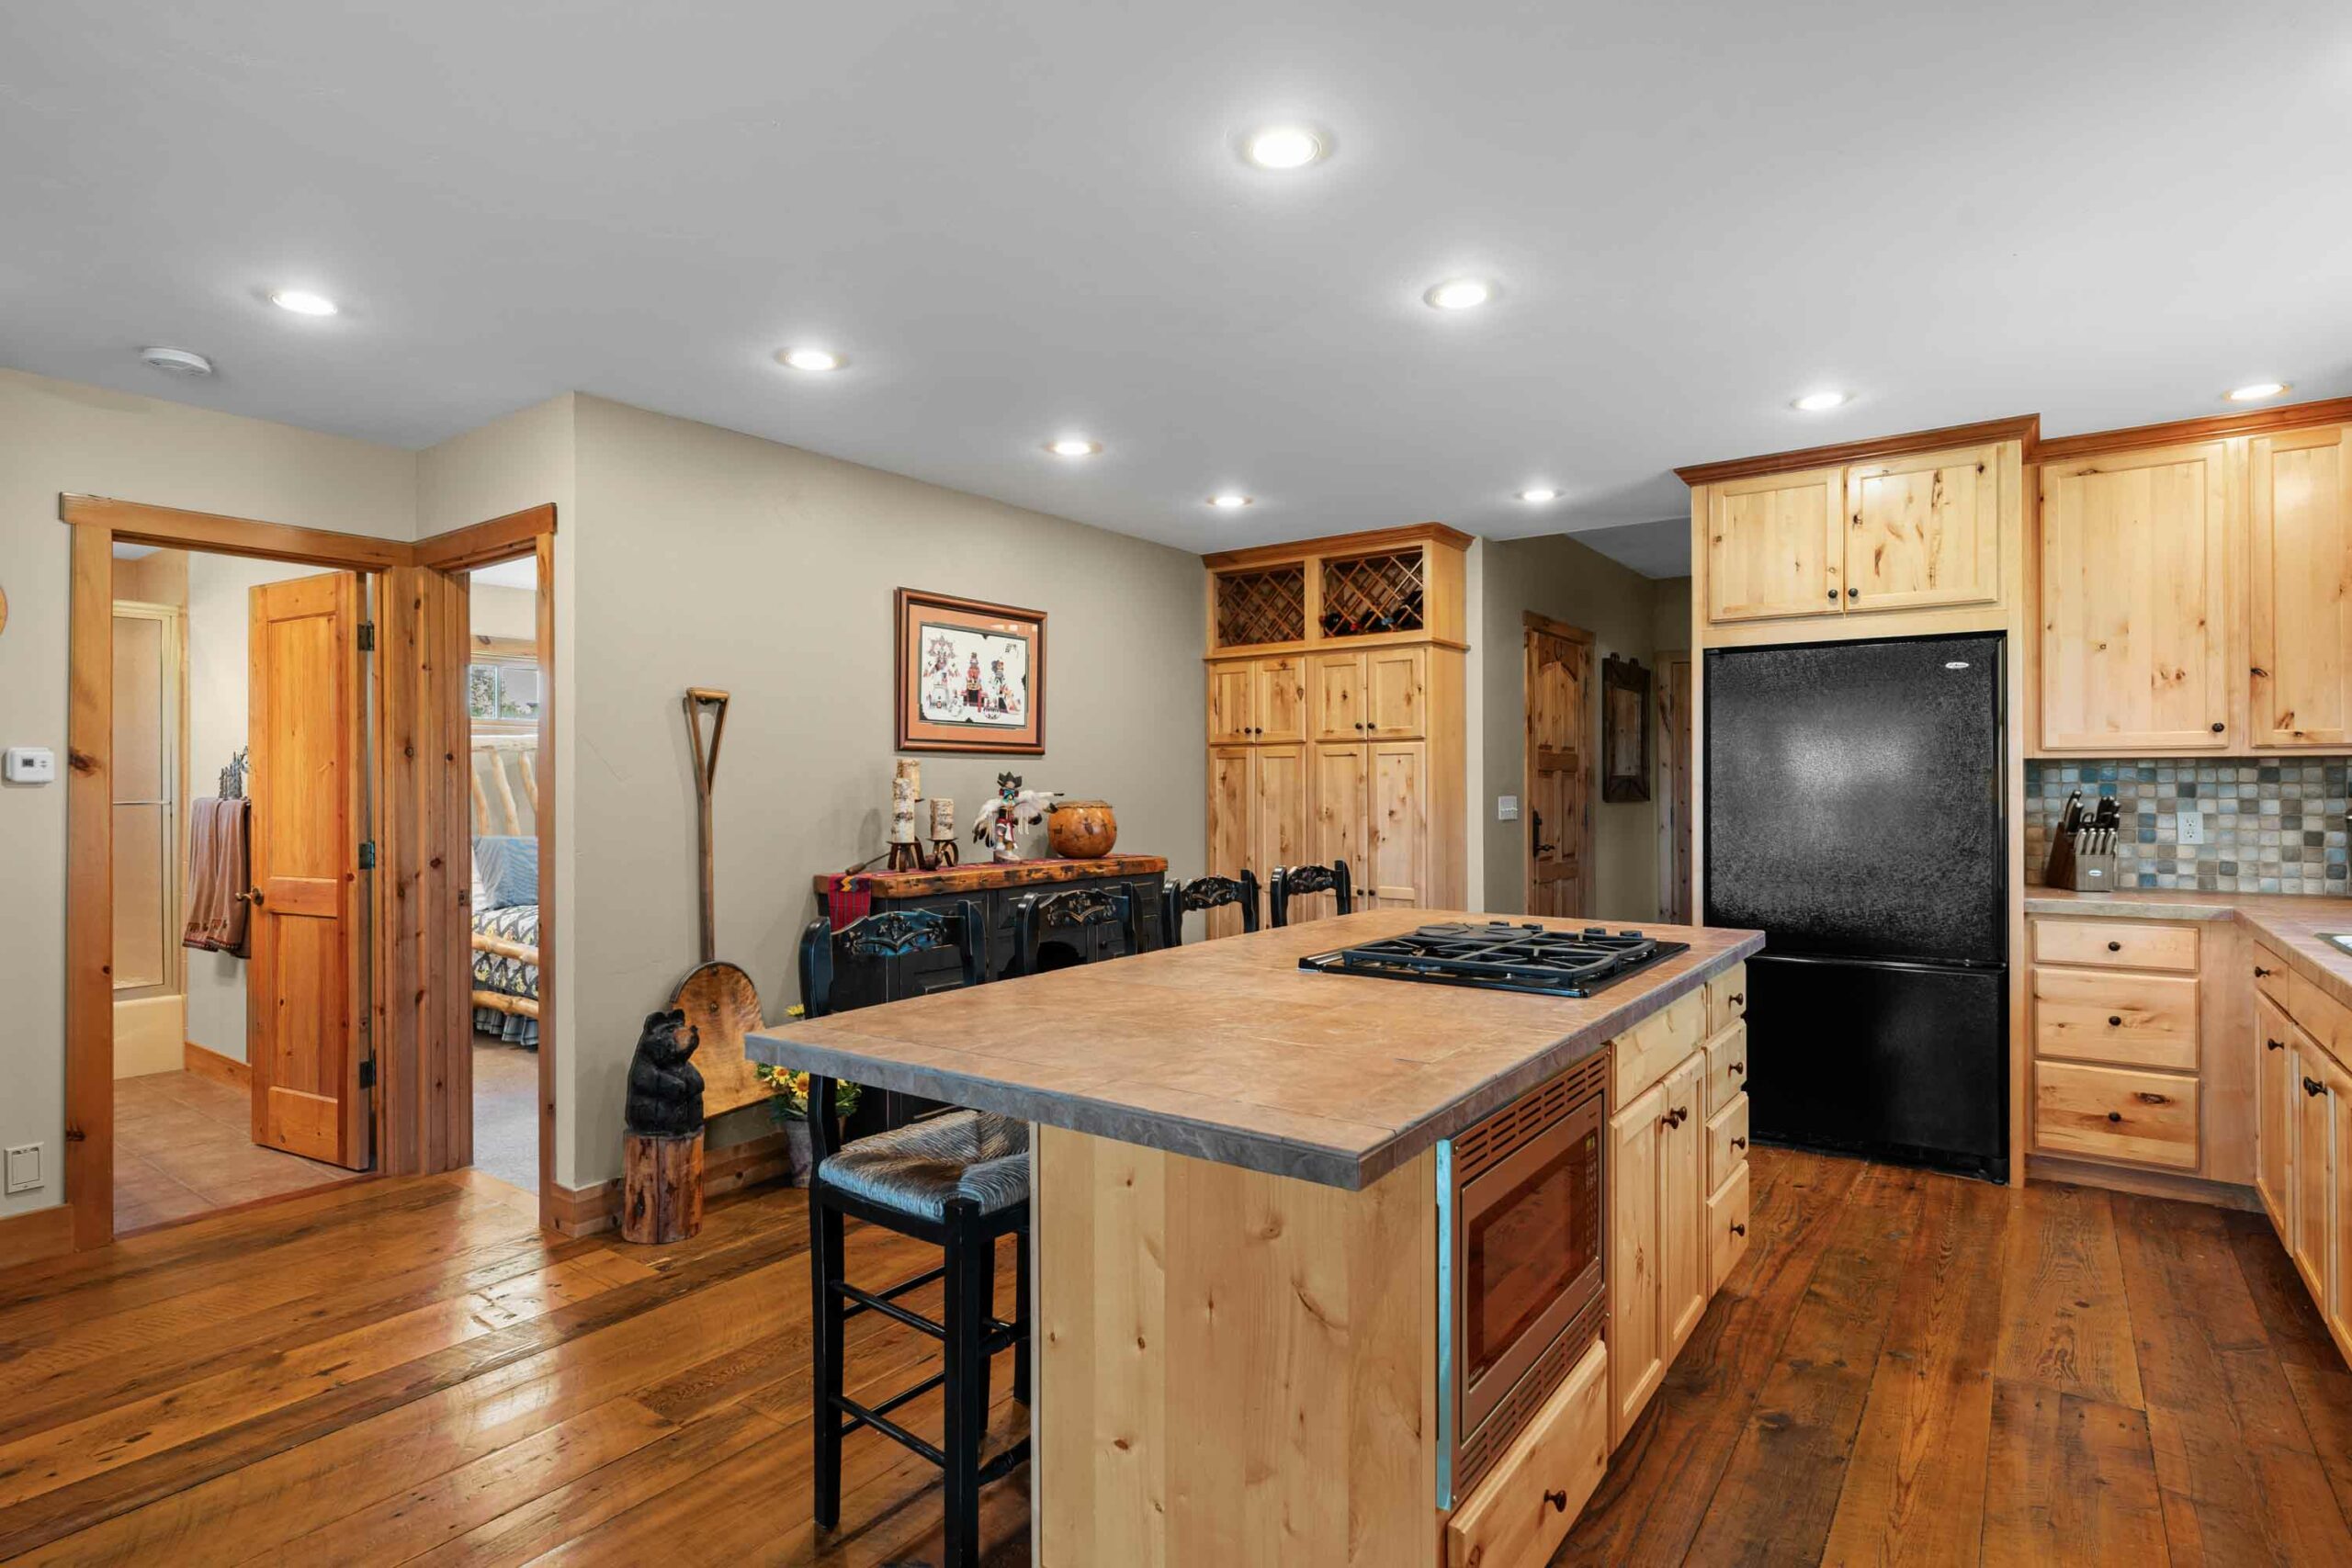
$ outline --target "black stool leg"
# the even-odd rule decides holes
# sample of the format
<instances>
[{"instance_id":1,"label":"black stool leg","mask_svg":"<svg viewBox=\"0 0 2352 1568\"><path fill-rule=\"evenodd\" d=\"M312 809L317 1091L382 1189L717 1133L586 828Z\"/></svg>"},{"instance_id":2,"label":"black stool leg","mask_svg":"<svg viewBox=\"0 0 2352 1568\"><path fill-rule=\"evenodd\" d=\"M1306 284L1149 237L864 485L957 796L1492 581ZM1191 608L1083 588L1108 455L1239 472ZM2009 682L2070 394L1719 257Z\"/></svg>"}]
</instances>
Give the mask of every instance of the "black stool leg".
<instances>
[{"instance_id":1,"label":"black stool leg","mask_svg":"<svg viewBox=\"0 0 2352 1568\"><path fill-rule=\"evenodd\" d=\"M979 1233L978 1206L967 1198L949 1201L945 1214L944 1449L945 1457L944 1568L976 1568L978 1561L978 1468L987 1415L989 1360L985 1342L992 1292L994 1251L991 1239Z\"/></svg>"},{"instance_id":2,"label":"black stool leg","mask_svg":"<svg viewBox=\"0 0 2352 1568\"><path fill-rule=\"evenodd\" d=\"M1031 1400L1031 1348L1032 1282L1029 1231L1025 1225L1013 1231L1016 1253L1015 1337L1012 1392L1013 1397L1025 1406Z\"/></svg>"},{"instance_id":3,"label":"black stool leg","mask_svg":"<svg viewBox=\"0 0 2352 1568\"><path fill-rule=\"evenodd\" d=\"M812 1186L809 1211L811 1273L814 1294L812 1322L814 1451L813 1455L814 1521L820 1529L831 1529L839 1523L841 1493L842 1416L835 1403L843 1391L844 1301L829 1286L844 1279L843 1216L820 1202Z\"/></svg>"}]
</instances>

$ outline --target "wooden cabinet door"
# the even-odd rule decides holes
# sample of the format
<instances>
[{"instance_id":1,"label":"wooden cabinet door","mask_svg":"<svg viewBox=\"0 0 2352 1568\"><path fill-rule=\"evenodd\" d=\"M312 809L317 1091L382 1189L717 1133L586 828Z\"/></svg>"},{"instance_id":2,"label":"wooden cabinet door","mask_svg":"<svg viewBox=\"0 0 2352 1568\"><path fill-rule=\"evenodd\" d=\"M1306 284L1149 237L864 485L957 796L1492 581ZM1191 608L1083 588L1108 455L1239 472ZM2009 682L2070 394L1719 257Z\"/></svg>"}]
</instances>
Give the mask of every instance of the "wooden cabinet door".
<instances>
[{"instance_id":1,"label":"wooden cabinet door","mask_svg":"<svg viewBox=\"0 0 2352 1568\"><path fill-rule=\"evenodd\" d=\"M2256 996L2256 1150L2255 1189L2281 1238L2290 1234L2290 1168L2296 1100L2301 1092L2292 1071L2295 1054L2291 1026L2283 1012L2266 997Z\"/></svg>"},{"instance_id":2,"label":"wooden cabinet door","mask_svg":"<svg viewBox=\"0 0 2352 1568\"><path fill-rule=\"evenodd\" d=\"M2225 443L2116 453L2049 465L2041 472L2041 612L2042 741L2050 748L2135 752L2225 750L2231 743L2226 545L2231 525Z\"/></svg>"},{"instance_id":3,"label":"wooden cabinet door","mask_svg":"<svg viewBox=\"0 0 2352 1568\"><path fill-rule=\"evenodd\" d=\"M1363 888L1369 868L1366 860L1370 788L1370 748L1360 744L1315 746L1312 765L1311 861L1321 865L1346 860L1355 887ZM1335 911L1335 900L1330 894L1317 894L1294 899L1287 917L1293 923L1329 916Z\"/></svg>"},{"instance_id":4,"label":"wooden cabinet door","mask_svg":"<svg viewBox=\"0 0 2352 1568\"><path fill-rule=\"evenodd\" d=\"M1267 743L1297 743L1306 739L1306 695L1304 660L1295 657L1262 659L1255 662L1255 698L1252 720L1254 739Z\"/></svg>"},{"instance_id":5,"label":"wooden cabinet door","mask_svg":"<svg viewBox=\"0 0 2352 1568\"><path fill-rule=\"evenodd\" d=\"M1610 1258L1607 1272L1612 1442L1621 1440L1662 1380L1667 1358L1660 1313L1660 1145L1668 1085L1663 1079L1626 1103L1611 1120L1605 1182L1610 1202Z\"/></svg>"},{"instance_id":6,"label":"wooden cabinet door","mask_svg":"<svg viewBox=\"0 0 2352 1568\"><path fill-rule=\"evenodd\" d=\"M1215 746L1210 749L1207 807L1207 873L1235 878L1244 868L1253 870L1263 882L1264 869L1254 862L1252 840L1256 828L1255 750L1249 746ZM1227 906L1207 912L1205 930L1213 937L1237 933L1242 929L1238 908Z\"/></svg>"},{"instance_id":7,"label":"wooden cabinet door","mask_svg":"<svg viewBox=\"0 0 2352 1568\"><path fill-rule=\"evenodd\" d=\"M2290 1049L2294 1058L2295 1145L2290 1170L2292 1191L2289 1251L2315 1299L2325 1309L2334 1214L2334 1133L2336 1118L2335 1071L2322 1051L2297 1025Z\"/></svg>"},{"instance_id":8,"label":"wooden cabinet door","mask_svg":"<svg viewBox=\"0 0 2352 1568\"><path fill-rule=\"evenodd\" d=\"M2002 516L1999 448L1990 446L1954 452L1912 455L1886 462L1856 466L1845 471L1844 608L1852 612L1936 607L1996 602L2000 596L1998 558Z\"/></svg>"},{"instance_id":9,"label":"wooden cabinet door","mask_svg":"<svg viewBox=\"0 0 2352 1568\"><path fill-rule=\"evenodd\" d=\"M2333 1108L2328 1190L2330 1208L2328 1232L2332 1241L2328 1287L2320 1305L2340 1348L2352 1344L2352 1083L2331 1060L2328 1065L2329 1099Z\"/></svg>"},{"instance_id":10,"label":"wooden cabinet door","mask_svg":"<svg viewBox=\"0 0 2352 1568\"><path fill-rule=\"evenodd\" d=\"M1307 749L1303 745L1257 747L1254 761L1254 816L1251 842L1251 863L1262 888L1273 867L1305 863L1311 859L1308 827L1309 805L1309 773Z\"/></svg>"},{"instance_id":11,"label":"wooden cabinet door","mask_svg":"<svg viewBox=\"0 0 2352 1568\"><path fill-rule=\"evenodd\" d=\"M2263 747L2343 747L2352 742L2352 425L2256 437L2250 444L2250 637L2251 744Z\"/></svg>"},{"instance_id":12,"label":"wooden cabinet door","mask_svg":"<svg viewBox=\"0 0 2352 1568\"><path fill-rule=\"evenodd\" d=\"M1829 468L1727 480L1709 487L1705 548L1709 620L1716 623L1838 613L1842 608L1843 470Z\"/></svg>"},{"instance_id":13,"label":"wooden cabinet door","mask_svg":"<svg viewBox=\"0 0 2352 1568\"><path fill-rule=\"evenodd\" d=\"M1705 1222L1705 1054L1701 1050L1685 1058L1662 1081L1664 1099L1659 1143L1659 1258L1657 1269L1663 1355L1670 1361L1699 1320L1707 1303L1707 1235Z\"/></svg>"},{"instance_id":14,"label":"wooden cabinet door","mask_svg":"<svg viewBox=\"0 0 2352 1568\"><path fill-rule=\"evenodd\" d=\"M1313 659L1307 674L1312 737L1319 742L1364 739L1367 697L1365 660L1363 653L1320 654Z\"/></svg>"},{"instance_id":15,"label":"wooden cabinet door","mask_svg":"<svg viewBox=\"0 0 2352 1568\"><path fill-rule=\"evenodd\" d=\"M1213 664L1208 667L1207 716L1208 742L1212 745L1246 744L1256 738L1256 671L1252 661L1238 660Z\"/></svg>"},{"instance_id":16,"label":"wooden cabinet door","mask_svg":"<svg viewBox=\"0 0 2352 1568\"><path fill-rule=\"evenodd\" d=\"M1408 739L1426 736L1428 649L1419 647L1403 647L1367 651L1363 656L1365 672L1363 720L1368 739Z\"/></svg>"},{"instance_id":17,"label":"wooden cabinet door","mask_svg":"<svg viewBox=\"0 0 2352 1568\"><path fill-rule=\"evenodd\" d=\"M1355 886L1362 908L1427 906L1430 839L1426 742L1416 740L1375 743L1369 748L1369 809L1364 863Z\"/></svg>"}]
</instances>

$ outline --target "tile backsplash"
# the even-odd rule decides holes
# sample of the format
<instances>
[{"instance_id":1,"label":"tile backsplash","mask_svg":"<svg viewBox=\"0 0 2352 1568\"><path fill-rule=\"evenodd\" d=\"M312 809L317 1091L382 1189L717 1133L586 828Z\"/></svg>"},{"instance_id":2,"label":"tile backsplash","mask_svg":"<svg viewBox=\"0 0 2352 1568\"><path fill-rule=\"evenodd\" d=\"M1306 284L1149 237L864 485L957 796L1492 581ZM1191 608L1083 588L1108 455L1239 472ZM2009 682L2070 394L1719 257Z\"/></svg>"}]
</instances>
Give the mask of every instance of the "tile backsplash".
<instances>
[{"instance_id":1,"label":"tile backsplash","mask_svg":"<svg viewBox=\"0 0 2352 1568\"><path fill-rule=\"evenodd\" d=\"M2346 896L2352 891L2346 874L2347 759L2266 757L2117 761L2029 760L2026 765L2026 876L2038 885L2067 795L2080 789L2086 813L2103 795L2116 797L2120 814L2116 881L2123 887ZM2201 817L2203 843L2182 843L2182 816L2192 812Z\"/></svg>"}]
</instances>

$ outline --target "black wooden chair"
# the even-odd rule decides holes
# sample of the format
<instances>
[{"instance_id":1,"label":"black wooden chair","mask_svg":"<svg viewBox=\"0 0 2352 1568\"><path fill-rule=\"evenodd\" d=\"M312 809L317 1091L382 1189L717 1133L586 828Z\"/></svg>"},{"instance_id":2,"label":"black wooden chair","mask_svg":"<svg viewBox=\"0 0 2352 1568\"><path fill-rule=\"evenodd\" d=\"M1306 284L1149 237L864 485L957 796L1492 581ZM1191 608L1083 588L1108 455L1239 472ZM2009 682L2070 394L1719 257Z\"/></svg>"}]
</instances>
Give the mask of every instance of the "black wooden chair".
<instances>
[{"instance_id":1,"label":"black wooden chair","mask_svg":"<svg viewBox=\"0 0 2352 1568\"><path fill-rule=\"evenodd\" d=\"M1269 902L1272 928L1287 926L1288 900L1295 896L1329 891L1335 895L1337 915L1352 913L1352 891L1349 867L1345 860L1336 860L1330 864L1276 867L1270 875Z\"/></svg>"},{"instance_id":2,"label":"black wooden chair","mask_svg":"<svg viewBox=\"0 0 2352 1568\"><path fill-rule=\"evenodd\" d=\"M1134 896L1125 888L1087 887L1071 889L1049 895L1031 895L1020 900L1015 908L1013 938L1015 946L1007 977L1037 974L1040 947L1049 931L1075 931L1090 949L1094 927L1116 924L1123 937L1127 954L1142 951Z\"/></svg>"},{"instance_id":3,"label":"black wooden chair","mask_svg":"<svg viewBox=\"0 0 2352 1568\"><path fill-rule=\"evenodd\" d=\"M944 1562L958 1568L978 1562L979 1489L1027 1461L1030 1445L1026 1436L983 1462L991 1358L1007 1348L1014 1351L1012 1393L1025 1404L1029 1395L1030 1275L1027 1239L1030 1182L1027 1122L992 1113L954 1111L842 1145L832 1114L836 1081L812 1073L807 1089L812 1165L808 1188L812 1287L815 1523L827 1530L839 1524L842 1439L860 1427L871 1427L939 1466L944 1474ZM879 961L951 946L959 953L967 987L988 979L987 929L978 905L965 900L955 914L907 909L869 916L836 932L820 918L805 931L800 949L801 994L809 1018L829 1012L835 955ZM871 1406L844 1395L844 1327L849 1317L875 1311L941 1342L942 1371ZM850 1283L845 1277L844 1232L847 1216L941 1247L943 1265L876 1292ZM944 1388L944 1440L933 1445L892 1419L892 1413L937 1387ZM1016 1303L1011 1323L994 1317L995 1244L1008 1233L1017 1236ZM944 1281L944 1321L934 1322L901 1305L899 1298L934 1281Z\"/></svg>"},{"instance_id":4,"label":"black wooden chair","mask_svg":"<svg viewBox=\"0 0 2352 1568\"><path fill-rule=\"evenodd\" d=\"M1259 886L1253 872L1244 868L1238 878L1210 875L1168 885L1163 894L1162 941L1169 947L1182 945L1182 916L1191 911L1203 911L1237 904L1240 907L1244 934L1260 930Z\"/></svg>"}]
</instances>

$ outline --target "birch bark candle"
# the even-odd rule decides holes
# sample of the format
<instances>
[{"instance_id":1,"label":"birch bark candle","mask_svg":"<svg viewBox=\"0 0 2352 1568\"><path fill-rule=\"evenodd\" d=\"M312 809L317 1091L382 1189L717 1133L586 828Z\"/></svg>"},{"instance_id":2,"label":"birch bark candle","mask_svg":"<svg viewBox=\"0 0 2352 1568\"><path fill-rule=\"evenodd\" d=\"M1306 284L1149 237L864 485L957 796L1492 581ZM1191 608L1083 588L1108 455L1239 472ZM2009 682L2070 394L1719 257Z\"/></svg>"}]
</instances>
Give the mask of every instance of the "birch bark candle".
<instances>
[{"instance_id":1,"label":"birch bark candle","mask_svg":"<svg viewBox=\"0 0 2352 1568\"><path fill-rule=\"evenodd\" d=\"M929 800L929 829L928 837L931 841L954 840L956 837L956 821L953 798L935 797Z\"/></svg>"},{"instance_id":2,"label":"birch bark candle","mask_svg":"<svg viewBox=\"0 0 2352 1568\"><path fill-rule=\"evenodd\" d=\"M920 764L910 761L899 761L893 779L891 820L888 841L893 844L911 844L915 842L916 801L920 791Z\"/></svg>"}]
</instances>

